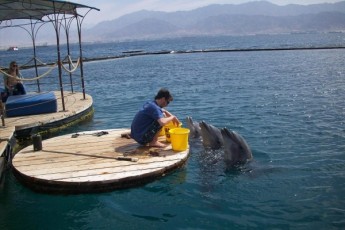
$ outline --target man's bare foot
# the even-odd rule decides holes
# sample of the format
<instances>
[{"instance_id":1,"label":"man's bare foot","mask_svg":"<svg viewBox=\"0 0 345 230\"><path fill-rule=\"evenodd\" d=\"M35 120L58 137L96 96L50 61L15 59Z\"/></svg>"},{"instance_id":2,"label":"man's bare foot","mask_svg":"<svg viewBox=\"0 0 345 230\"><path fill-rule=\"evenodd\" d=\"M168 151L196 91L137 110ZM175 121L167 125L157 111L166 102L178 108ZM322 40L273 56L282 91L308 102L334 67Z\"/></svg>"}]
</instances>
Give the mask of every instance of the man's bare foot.
<instances>
[{"instance_id":1,"label":"man's bare foot","mask_svg":"<svg viewBox=\"0 0 345 230\"><path fill-rule=\"evenodd\" d=\"M153 142L149 143L149 146L151 147L155 147L164 148L168 146L158 141L155 142Z\"/></svg>"},{"instance_id":2,"label":"man's bare foot","mask_svg":"<svg viewBox=\"0 0 345 230\"><path fill-rule=\"evenodd\" d=\"M131 133L129 132L127 133L121 133L121 137L124 138L131 139L131 135L130 137Z\"/></svg>"}]
</instances>

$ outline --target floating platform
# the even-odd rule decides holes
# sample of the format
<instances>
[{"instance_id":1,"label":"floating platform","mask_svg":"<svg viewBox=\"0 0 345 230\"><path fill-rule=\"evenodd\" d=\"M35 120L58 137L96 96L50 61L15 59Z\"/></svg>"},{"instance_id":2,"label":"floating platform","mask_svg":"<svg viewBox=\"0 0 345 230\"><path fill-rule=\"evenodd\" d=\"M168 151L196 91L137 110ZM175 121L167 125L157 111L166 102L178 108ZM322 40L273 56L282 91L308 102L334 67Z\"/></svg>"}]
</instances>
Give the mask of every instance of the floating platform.
<instances>
[{"instance_id":1,"label":"floating platform","mask_svg":"<svg viewBox=\"0 0 345 230\"><path fill-rule=\"evenodd\" d=\"M74 93L66 91L64 92L65 110L63 110L60 91L50 92L55 95L57 104L57 110L56 112L23 116L7 117L4 120L5 125L0 123L0 180L5 165L2 160L6 159L11 162L13 149L16 144L16 141L31 140L31 135L38 133L45 137L48 137L65 128L76 124L84 120L91 118L93 114L93 100L91 96L85 93L85 99L82 92Z\"/></svg>"},{"instance_id":2,"label":"floating platform","mask_svg":"<svg viewBox=\"0 0 345 230\"><path fill-rule=\"evenodd\" d=\"M8 139L9 135L13 135L13 130L15 133L15 137L18 139L25 139L30 138L33 133L39 133L42 135L53 133L68 126L70 126L81 121L93 115L93 100L91 96L87 94L85 96L85 100L83 97L83 93L77 92L79 93L66 92L64 93L65 101L65 106L66 110L63 110L62 105L61 99L60 92L54 91L55 96L57 99L57 110L56 112L40 114L22 116L10 117L5 118L6 126L0 126L0 139Z\"/></svg>"},{"instance_id":3,"label":"floating platform","mask_svg":"<svg viewBox=\"0 0 345 230\"><path fill-rule=\"evenodd\" d=\"M184 165L188 158L189 154L189 147L184 151L177 152L172 150L171 145L169 145L165 148L160 148L141 146L132 139L124 137L120 135L130 131L127 129L114 129L110 130L91 131L60 136L42 141L42 150L34 151L33 145L27 147L18 152L12 160L13 172L16 178L25 185L37 192L56 193L68 194L75 193L87 193L108 191L136 186L146 183L163 176L167 173ZM166 140L163 135L161 141Z\"/></svg>"}]
</instances>

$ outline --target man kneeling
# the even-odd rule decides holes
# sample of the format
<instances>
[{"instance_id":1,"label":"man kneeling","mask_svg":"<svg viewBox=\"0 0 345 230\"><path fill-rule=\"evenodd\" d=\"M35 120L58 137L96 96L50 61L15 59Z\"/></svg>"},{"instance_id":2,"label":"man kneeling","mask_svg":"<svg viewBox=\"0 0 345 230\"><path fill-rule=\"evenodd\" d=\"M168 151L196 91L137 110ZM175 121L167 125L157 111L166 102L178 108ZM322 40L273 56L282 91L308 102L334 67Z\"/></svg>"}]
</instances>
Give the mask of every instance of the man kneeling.
<instances>
[{"instance_id":1,"label":"man kneeling","mask_svg":"<svg viewBox=\"0 0 345 230\"><path fill-rule=\"evenodd\" d=\"M143 145L147 145L157 147L166 147L165 144L158 141L159 133L162 127L172 121L176 126L180 123L177 117L172 114L165 109L164 108L174 99L168 90L163 88L159 90L153 101L149 101L144 104L142 108L138 111L134 118L132 122L131 129L131 137L136 140L139 144Z\"/></svg>"}]
</instances>

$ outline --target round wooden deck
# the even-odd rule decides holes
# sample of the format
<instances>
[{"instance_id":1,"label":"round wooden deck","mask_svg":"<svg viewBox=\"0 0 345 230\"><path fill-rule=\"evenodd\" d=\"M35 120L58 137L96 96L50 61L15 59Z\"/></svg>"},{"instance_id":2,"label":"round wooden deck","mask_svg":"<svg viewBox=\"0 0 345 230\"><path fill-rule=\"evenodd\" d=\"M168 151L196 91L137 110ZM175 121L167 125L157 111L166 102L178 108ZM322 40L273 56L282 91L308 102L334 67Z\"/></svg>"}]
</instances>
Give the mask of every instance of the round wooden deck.
<instances>
[{"instance_id":1,"label":"round wooden deck","mask_svg":"<svg viewBox=\"0 0 345 230\"><path fill-rule=\"evenodd\" d=\"M91 131L65 135L45 140L42 143L42 150L38 151L34 151L32 145L25 148L16 154L12 161L13 169L14 174L18 180L35 191L53 193L85 193L106 191L140 185L162 176L168 172L181 166L185 163L189 155L189 149L181 152L176 152L172 150L170 145L164 149L160 148L146 147L138 145L134 140L121 137L121 134L130 131L125 129L107 130Z\"/></svg>"}]
</instances>

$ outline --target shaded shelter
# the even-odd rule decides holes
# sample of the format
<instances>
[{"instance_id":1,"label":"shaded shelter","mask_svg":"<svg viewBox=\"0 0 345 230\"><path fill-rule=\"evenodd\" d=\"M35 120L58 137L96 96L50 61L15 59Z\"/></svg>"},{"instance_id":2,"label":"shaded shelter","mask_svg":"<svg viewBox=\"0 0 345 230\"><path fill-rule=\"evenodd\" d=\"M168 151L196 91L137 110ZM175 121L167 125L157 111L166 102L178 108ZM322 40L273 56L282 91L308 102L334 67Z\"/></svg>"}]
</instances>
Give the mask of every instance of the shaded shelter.
<instances>
[{"instance_id":1,"label":"shaded shelter","mask_svg":"<svg viewBox=\"0 0 345 230\"><path fill-rule=\"evenodd\" d=\"M37 91L40 92L39 78L37 69L38 65L36 55L36 45L37 33L43 24L50 23L53 25L56 37L56 42L57 56L56 65L58 69L58 74L63 110L65 110L64 95L64 87L62 83L62 71L64 67L63 63L65 59L63 60L60 53L61 45L61 32L63 29L66 35L67 52L69 57L70 41L70 27L74 21L77 27L79 49L78 66L73 66L70 60L68 61L69 66L68 73L69 71L71 90L73 93L73 85L72 74L76 69L80 69L80 76L84 98L85 100L85 91L83 67L83 61L81 35L81 30L83 19L91 10L95 10L100 11L97 8L75 3L68 1L46 0L21 0L17 1L9 0L0 0L0 29L5 29L9 27L17 27L26 30L30 35L32 42L34 55L33 56L34 66L36 70ZM82 13L81 9L85 10Z\"/></svg>"}]
</instances>

